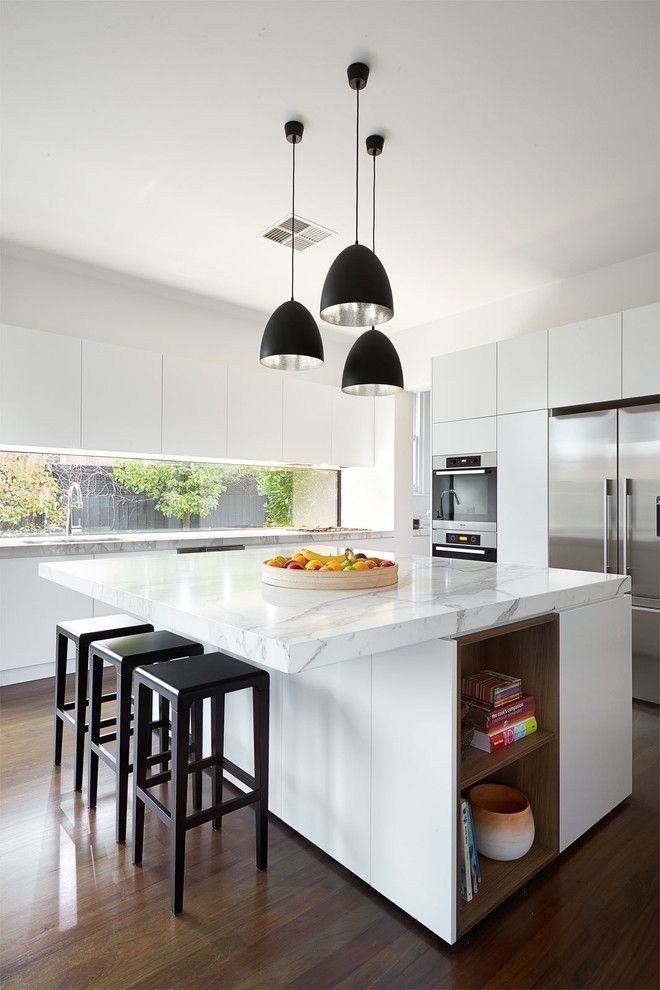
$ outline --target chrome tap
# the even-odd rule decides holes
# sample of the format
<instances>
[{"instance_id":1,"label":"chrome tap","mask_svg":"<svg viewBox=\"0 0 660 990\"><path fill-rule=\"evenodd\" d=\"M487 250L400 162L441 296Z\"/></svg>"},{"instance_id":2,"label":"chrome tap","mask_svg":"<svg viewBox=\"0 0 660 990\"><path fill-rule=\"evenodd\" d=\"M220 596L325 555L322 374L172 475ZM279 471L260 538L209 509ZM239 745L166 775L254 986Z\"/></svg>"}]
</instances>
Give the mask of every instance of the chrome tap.
<instances>
[{"instance_id":1,"label":"chrome tap","mask_svg":"<svg viewBox=\"0 0 660 990\"><path fill-rule=\"evenodd\" d=\"M83 498L81 488L78 483L72 483L68 489L67 498L66 531L65 532L67 537L71 536L74 533L83 533L82 520ZM76 510L76 521L74 524L74 510Z\"/></svg>"},{"instance_id":2,"label":"chrome tap","mask_svg":"<svg viewBox=\"0 0 660 990\"><path fill-rule=\"evenodd\" d=\"M448 489L441 492L440 496L439 507L439 518L444 519L443 499L445 495L449 495L455 500L456 504L460 504L460 499L458 495L454 489Z\"/></svg>"}]
</instances>

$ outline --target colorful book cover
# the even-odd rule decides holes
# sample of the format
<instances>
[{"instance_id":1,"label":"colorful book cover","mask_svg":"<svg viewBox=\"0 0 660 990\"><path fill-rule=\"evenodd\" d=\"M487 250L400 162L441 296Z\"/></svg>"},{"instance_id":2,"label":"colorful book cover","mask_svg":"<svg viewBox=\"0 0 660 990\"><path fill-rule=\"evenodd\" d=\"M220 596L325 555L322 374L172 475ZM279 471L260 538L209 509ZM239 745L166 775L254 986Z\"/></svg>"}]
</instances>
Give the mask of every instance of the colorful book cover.
<instances>
[{"instance_id":1,"label":"colorful book cover","mask_svg":"<svg viewBox=\"0 0 660 990\"><path fill-rule=\"evenodd\" d=\"M531 696L526 696L515 702L509 703L497 708L475 699L462 699L470 707L466 716L475 728L483 732L491 732L498 728L504 728L511 724L535 715L535 698Z\"/></svg>"},{"instance_id":2,"label":"colorful book cover","mask_svg":"<svg viewBox=\"0 0 660 990\"><path fill-rule=\"evenodd\" d=\"M537 723L535 715L500 730L490 733L484 733L475 729L471 745L485 752L492 753L537 731Z\"/></svg>"},{"instance_id":3,"label":"colorful book cover","mask_svg":"<svg viewBox=\"0 0 660 990\"><path fill-rule=\"evenodd\" d=\"M469 850L468 824L468 803L466 799L461 799L461 894L464 900L468 901L472 901L472 891L471 874Z\"/></svg>"},{"instance_id":4,"label":"colorful book cover","mask_svg":"<svg viewBox=\"0 0 660 990\"><path fill-rule=\"evenodd\" d=\"M470 862L472 889L474 896L479 891L481 883L480 865L477 850L470 802L467 800L468 831Z\"/></svg>"},{"instance_id":5,"label":"colorful book cover","mask_svg":"<svg viewBox=\"0 0 660 990\"><path fill-rule=\"evenodd\" d=\"M522 683L520 678L509 675L505 675L491 670L483 670L462 678L462 693L467 699L474 698L496 707L518 700L522 697Z\"/></svg>"}]
</instances>

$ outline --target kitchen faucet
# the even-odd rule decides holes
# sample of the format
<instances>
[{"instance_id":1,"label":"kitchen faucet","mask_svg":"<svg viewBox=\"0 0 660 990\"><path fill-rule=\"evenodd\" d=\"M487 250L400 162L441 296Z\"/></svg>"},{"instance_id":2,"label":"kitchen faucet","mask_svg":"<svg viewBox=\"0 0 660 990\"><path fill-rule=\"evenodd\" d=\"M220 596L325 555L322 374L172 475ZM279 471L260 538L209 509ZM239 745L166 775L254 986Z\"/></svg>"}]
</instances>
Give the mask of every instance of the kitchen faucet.
<instances>
[{"instance_id":1,"label":"kitchen faucet","mask_svg":"<svg viewBox=\"0 0 660 990\"><path fill-rule=\"evenodd\" d=\"M448 489L441 492L440 497L439 514L439 518L444 518L443 503L443 499L445 495L451 495L457 504L460 504L460 499L458 495L454 489Z\"/></svg>"},{"instance_id":2,"label":"kitchen faucet","mask_svg":"<svg viewBox=\"0 0 660 990\"><path fill-rule=\"evenodd\" d=\"M67 504L66 527L65 533L68 538L74 533L83 533L82 520L83 498L80 485L76 482L70 485L67 495ZM73 522L73 509L77 510L77 520L75 524Z\"/></svg>"}]
</instances>

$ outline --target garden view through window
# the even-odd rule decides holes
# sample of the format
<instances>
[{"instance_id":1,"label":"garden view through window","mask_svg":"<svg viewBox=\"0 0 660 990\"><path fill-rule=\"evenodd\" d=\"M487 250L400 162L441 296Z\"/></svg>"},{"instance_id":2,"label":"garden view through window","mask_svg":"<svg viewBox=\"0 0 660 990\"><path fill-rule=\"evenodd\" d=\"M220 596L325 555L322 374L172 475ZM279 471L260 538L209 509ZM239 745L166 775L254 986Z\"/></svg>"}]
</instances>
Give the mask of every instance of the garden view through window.
<instances>
[{"instance_id":1,"label":"garden view through window","mask_svg":"<svg viewBox=\"0 0 660 990\"><path fill-rule=\"evenodd\" d=\"M76 534L101 534L198 529L203 530L258 527L322 528L338 525L338 471L333 470L187 461L144 460L49 453L0 452L0 537L54 535L66 532L67 505L73 505L71 517Z\"/></svg>"}]
</instances>

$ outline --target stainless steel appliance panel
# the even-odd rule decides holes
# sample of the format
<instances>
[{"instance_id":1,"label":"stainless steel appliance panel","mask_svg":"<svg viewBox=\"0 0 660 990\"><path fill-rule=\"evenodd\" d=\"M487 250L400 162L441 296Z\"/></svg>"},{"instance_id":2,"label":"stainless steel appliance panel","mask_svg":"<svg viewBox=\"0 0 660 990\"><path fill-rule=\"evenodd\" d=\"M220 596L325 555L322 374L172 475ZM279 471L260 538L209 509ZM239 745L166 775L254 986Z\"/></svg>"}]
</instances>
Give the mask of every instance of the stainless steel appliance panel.
<instances>
[{"instance_id":1,"label":"stainless steel appliance panel","mask_svg":"<svg viewBox=\"0 0 660 990\"><path fill-rule=\"evenodd\" d=\"M632 650L633 654L632 675L632 691L633 697L657 704L660 704L660 609L632 606Z\"/></svg>"},{"instance_id":2,"label":"stainless steel appliance panel","mask_svg":"<svg viewBox=\"0 0 660 990\"><path fill-rule=\"evenodd\" d=\"M604 410L571 415L562 415L550 418L549 427L549 562L551 567L618 573L617 526L617 410Z\"/></svg>"},{"instance_id":3,"label":"stainless steel appliance panel","mask_svg":"<svg viewBox=\"0 0 660 990\"><path fill-rule=\"evenodd\" d=\"M497 508L497 488L496 455L493 451L481 454L440 456L433 457L432 500L432 514L434 527L450 529L458 528L474 530L496 530Z\"/></svg>"},{"instance_id":4,"label":"stainless steel appliance panel","mask_svg":"<svg viewBox=\"0 0 660 990\"><path fill-rule=\"evenodd\" d=\"M660 403L619 409L619 486L620 572L630 574L632 582L633 605L642 599L660 609L660 538L657 534L657 512L656 501L660 493Z\"/></svg>"}]
</instances>

